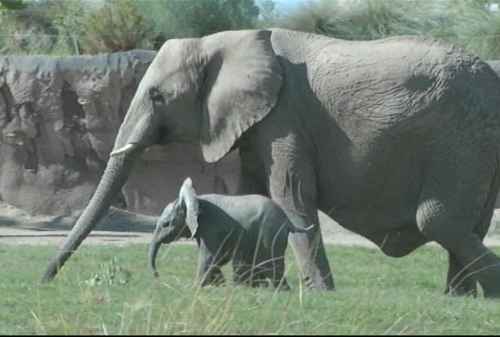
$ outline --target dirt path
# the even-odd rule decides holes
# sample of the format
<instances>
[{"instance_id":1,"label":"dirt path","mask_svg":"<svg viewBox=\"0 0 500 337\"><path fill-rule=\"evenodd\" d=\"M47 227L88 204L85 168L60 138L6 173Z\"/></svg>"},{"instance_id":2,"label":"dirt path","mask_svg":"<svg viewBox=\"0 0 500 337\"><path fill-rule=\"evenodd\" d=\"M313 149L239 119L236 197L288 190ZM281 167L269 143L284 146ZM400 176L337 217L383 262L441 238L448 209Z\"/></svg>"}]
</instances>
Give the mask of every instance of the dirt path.
<instances>
[{"instance_id":1,"label":"dirt path","mask_svg":"<svg viewBox=\"0 0 500 337\"><path fill-rule=\"evenodd\" d=\"M5 227L0 227L0 244L15 245L60 245L69 232L68 230L40 230ZM84 240L84 245L111 245L124 246L130 244L149 243L151 238L151 233L139 232L94 231ZM335 233L329 233L325 239L328 244L332 244L352 246L361 246L365 247L376 248L374 244L367 240L357 235L349 233L345 231L340 230ZM186 241L182 243L195 243L190 241Z\"/></svg>"},{"instance_id":2,"label":"dirt path","mask_svg":"<svg viewBox=\"0 0 500 337\"><path fill-rule=\"evenodd\" d=\"M65 218L43 217L33 217L11 206L0 204L0 244L15 245L60 245L69 232L77 216ZM108 215L83 243L87 245L114 245L121 246L140 243L149 243L155 222L155 218L117 210ZM351 246L359 246L375 248L374 244L360 236L350 232L344 229L334 222L322 215L321 220L324 239L327 244ZM500 246L500 229L493 228L490 235L484 240L487 246ZM500 217L500 210L495 213L494 224Z\"/></svg>"}]
</instances>

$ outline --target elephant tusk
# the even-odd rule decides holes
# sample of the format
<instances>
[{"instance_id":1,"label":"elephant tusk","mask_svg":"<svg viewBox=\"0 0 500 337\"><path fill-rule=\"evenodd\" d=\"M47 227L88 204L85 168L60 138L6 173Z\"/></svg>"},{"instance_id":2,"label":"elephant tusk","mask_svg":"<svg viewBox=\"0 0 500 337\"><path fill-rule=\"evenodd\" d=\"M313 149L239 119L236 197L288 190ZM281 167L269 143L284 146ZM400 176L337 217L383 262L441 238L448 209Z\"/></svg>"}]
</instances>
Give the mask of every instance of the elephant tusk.
<instances>
[{"instance_id":1,"label":"elephant tusk","mask_svg":"<svg viewBox=\"0 0 500 337\"><path fill-rule=\"evenodd\" d=\"M110 155L111 156L117 156L117 155L129 153L134 150L137 146L136 144L130 143L117 150L113 151Z\"/></svg>"}]
</instances>

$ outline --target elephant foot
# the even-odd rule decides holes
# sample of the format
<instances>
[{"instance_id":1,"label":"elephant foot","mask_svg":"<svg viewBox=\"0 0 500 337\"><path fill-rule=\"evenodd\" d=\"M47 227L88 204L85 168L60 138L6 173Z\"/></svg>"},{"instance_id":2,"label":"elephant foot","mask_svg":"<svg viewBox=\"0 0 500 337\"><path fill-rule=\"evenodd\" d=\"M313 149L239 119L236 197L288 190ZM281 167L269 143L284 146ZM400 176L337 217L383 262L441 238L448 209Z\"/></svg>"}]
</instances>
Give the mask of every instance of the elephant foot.
<instances>
[{"instance_id":1,"label":"elephant foot","mask_svg":"<svg viewBox=\"0 0 500 337\"><path fill-rule=\"evenodd\" d=\"M477 297L477 283L475 279L471 277L471 272L461 264L454 254L449 253L449 267L447 280L447 284L445 294L451 296L455 297L459 297L468 296Z\"/></svg>"},{"instance_id":2,"label":"elephant foot","mask_svg":"<svg viewBox=\"0 0 500 337\"><path fill-rule=\"evenodd\" d=\"M475 296L477 293L476 284L479 283L483 291L484 297L489 298L500 298L500 258L484 245L481 239L474 233L464 237L464 241L459 245L454 246L441 243L442 246L449 249L450 253L450 266L448 276L448 294L458 296L470 295ZM455 250L451 251L452 246Z\"/></svg>"},{"instance_id":3,"label":"elephant foot","mask_svg":"<svg viewBox=\"0 0 500 337\"><path fill-rule=\"evenodd\" d=\"M500 298L500 290L496 290L498 291L490 291L486 292L485 290L484 294L485 298L498 299Z\"/></svg>"},{"instance_id":4,"label":"elephant foot","mask_svg":"<svg viewBox=\"0 0 500 337\"><path fill-rule=\"evenodd\" d=\"M467 287L463 286L458 286L460 287L447 287L447 288L444 293L449 296L454 297L472 297L476 298L477 296L477 291L476 287L472 288Z\"/></svg>"},{"instance_id":5,"label":"elephant foot","mask_svg":"<svg viewBox=\"0 0 500 337\"><path fill-rule=\"evenodd\" d=\"M483 290L484 296L486 298L492 298L496 299L500 298L500 268L496 268L496 272L491 279L487 280L488 281L480 280L480 283Z\"/></svg>"},{"instance_id":6,"label":"elephant foot","mask_svg":"<svg viewBox=\"0 0 500 337\"><path fill-rule=\"evenodd\" d=\"M320 239L319 243L314 243L314 240L310 240L306 235L294 234L291 237L292 243L297 260L301 270L303 285L307 288L312 290L327 291L334 291L335 289L334 281L323 244Z\"/></svg>"},{"instance_id":7,"label":"elephant foot","mask_svg":"<svg viewBox=\"0 0 500 337\"><path fill-rule=\"evenodd\" d=\"M307 276L307 275L303 277L302 281L305 288L312 290L327 291L335 291L335 287L332 276L330 275L329 277L323 278L320 274L319 270L318 270L315 276Z\"/></svg>"},{"instance_id":8,"label":"elephant foot","mask_svg":"<svg viewBox=\"0 0 500 337\"><path fill-rule=\"evenodd\" d=\"M223 286L225 283L225 279L222 273L219 268L213 268L211 272L207 273L203 278L201 282L201 287L216 286Z\"/></svg>"},{"instance_id":9,"label":"elephant foot","mask_svg":"<svg viewBox=\"0 0 500 337\"><path fill-rule=\"evenodd\" d=\"M278 291L290 291L291 289L286 279L284 278L280 281L275 283L275 289Z\"/></svg>"}]
</instances>

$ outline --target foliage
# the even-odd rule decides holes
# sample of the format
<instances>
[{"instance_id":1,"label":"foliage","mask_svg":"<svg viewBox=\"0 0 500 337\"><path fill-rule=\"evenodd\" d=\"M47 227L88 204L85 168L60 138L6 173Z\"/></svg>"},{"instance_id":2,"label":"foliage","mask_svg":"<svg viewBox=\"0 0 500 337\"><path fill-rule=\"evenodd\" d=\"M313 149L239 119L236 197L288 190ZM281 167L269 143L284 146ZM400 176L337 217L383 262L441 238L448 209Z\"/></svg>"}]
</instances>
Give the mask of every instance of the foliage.
<instances>
[{"instance_id":1,"label":"foliage","mask_svg":"<svg viewBox=\"0 0 500 337\"><path fill-rule=\"evenodd\" d=\"M81 50L81 36L85 34L84 26L85 20L91 9L81 0L66 0L62 1L58 0L44 0L44 4L39 5L46 8L46 15L52 24L57 35L56 49L62 54L80 54Z\"/></svg>"},{"instance_id":2,"label":"foliage","mask_svg":"<svg viewBox=\"0 0 500 337\"><path fill-rule=\"evenodd\" d=\"M2 245L0 249L0 261L7 261L0 271L0 334L88 334L92 335L127 334L325 334L497 334L500 329L500 307L496 301L470 298L451 298L442 294L446 277L447 253L442 249L426 247L405 258L397 259L387 257L377 250L349 247L327 247L327 253L335 262L337 291L328 294L300 289L294 258L290 248L288 256L288 279L293 290L276 294L272 289L249 289L230 286L201 289L193 288L193 278L197 263L197 249L190 245L165 246L159 256L161 279L155 279L147 267L147 247L143 245L132 245L121 247L87 246L80 249L52 284L40 285L39 278L56 248ZM95 275L99 275L101 282L86 282ZM229 268L224 269L228 280L231 275Z\"/></svg>"},{"instance_id":3,"label":"foliage","mask_svg":"<svg viewBox=\"0 0 500 337\"><path fill-rule=\"evenodd\" d=\"M106 0L104 4L90 13L84 22L82 28L85 33L82 40L83 48L86 53L111 52L149 47L150 27L144 16L140 13L137 1L133 0Z\"/></svg>"},{"instance_id":4,"label":"foliage","mask_svg":"<svg viewBox=\"0 0 500 337\"><path fill-rule=\"evenodd\" d=\"M26 4L23 0L0 0L0 11L7 10L18 10L26 8L27 5Z\"/></svg>"},{"instance_id":5,"label":"foliage","mask_svg":"<svg viewBox=\"0 0 500 337\"><path fill-rule=\"evenodd\" d=\"M156 34L154 40L157 49L166 40L171 38L194 37L198 37L225 30L246 29L253 28L257 20L259 13L259 9L255 4L254 0L171 0L167 1L155 0L141 0L140 5L141 10L144 16L148 18L152 23Z\"/></svg>"},{"instance_id":6,"label":"foliage","mask_svg":"<svg viewBox=\"0 0 500 337\"><path fill-rule=\"evenodd\" d=\"M35 54L39 53L60 55L80 53L80 40L85 33L84 28L84 23L89 13L97 8L84 0L39 0L35 1L24 1L22 6L15 10L4 11L2 16L3 30L3 39L0 43L3 53L20 54Z\"/></svg>"},{"instance_id":7,"label":"foliage","mask_svg":"<svg viewBox=\"0 0 500 337\"><path fill-rule=\"evenodd\" d=\"M318 0L306 2L290 14L278 20L278 25L282 27L311 32L352 40L368 40L397 35L421 35L437 37L462 46L468 50L485 58L500 58L500 14L487 10L492 1L482 0L451 0L433 1L411 0L354 0L348 1L326 0Z\"/></svg>"},{"instance_id":8,"label":"foliage","mask_svg":"<svg viewBox=\"0 0 500 337\"><path fill-rule=\"evenodd\" d=\"M453 38L449 40L458 44L486 59L500 59L500 13L488 11L485 5L489 1L466 1L462 3L457 0L453 1L459 3L454 6L450 6L449 13L453 23L452 27L453 33Z\"/></svg>"},{"instance_id":9,"label":"foliage","mask_svg":"<svg viewBox=\"0 0 500 337\"><path fill-rule=\"evenodd\" d=\"M459 45L484 58L500 59L500 13L487 10L490 4L499 1L489 0L305 0L289 13L277 7L275 0L75 0L0 0L0 17L3 28L0 38L0 48L3 53L37 53L64 54L105 52L138 48L159 48L167 38L198 37L220 31L264 27L281 27L327 35L352 40L367 40L407 34L433 36Z\"/></svg>"},{"instance_id":10,"label":"foliage","mask_svg":"<svg viewBox=\"0 0 500 337\"><path fill-rule=\"evenodd\" d=\"M352 40L370 40L395 35L427 33L438 27L438 23L434 18L432 3L413 0L395 2L387 0L353 0L349 2L332 0L318 0L320 1L309 2L300 7L282 20L281 26L293 29L312 32Z\"/></svg>"},{"instance_id":11,"label":"foliage","mask_svg":"<svg viewBox=\"0 0 500 337\"><path fill-rule=\"evenodd\" d=\"M16 8L16 14L12 15L13 10L9 10L9 20L3 33L6 41L0 41L4 53L32 53L43 52L51 54L70 54L108 52L138 48L159 48L166 39L180 37L196 37L226 30L255 28L259 19L259 9L254 0L122 0L101 0L97 1L83 0L39 0L35 1L3 0L12 9Z\"/></svg>"},{"instance_id":12,"label":"foliage","mask_svg":"<svg viewBox=\"0 0 500 337\"><path fill-rule=\"evenodd\" d=\"M107 285L107 286L120 285L126 285L129 281L131 277L131 273L127 270L121 266L119 259L114 256L109 262L100 264L100 270L85 282L86 286L93 287Z\"/></svg>"},{"instance_id":13,"label":"foliage","mask_svg":"<svg viewBox=\"0 0 500 337\"><path fill-rule=\"evenodd\" d=\"M276 4L273 0L261 0L259 3L259 19L257 23L257 27L263 28L267 28L272 27L281 20L282 14L278 10Z\"/></svg>"}]
</instances>

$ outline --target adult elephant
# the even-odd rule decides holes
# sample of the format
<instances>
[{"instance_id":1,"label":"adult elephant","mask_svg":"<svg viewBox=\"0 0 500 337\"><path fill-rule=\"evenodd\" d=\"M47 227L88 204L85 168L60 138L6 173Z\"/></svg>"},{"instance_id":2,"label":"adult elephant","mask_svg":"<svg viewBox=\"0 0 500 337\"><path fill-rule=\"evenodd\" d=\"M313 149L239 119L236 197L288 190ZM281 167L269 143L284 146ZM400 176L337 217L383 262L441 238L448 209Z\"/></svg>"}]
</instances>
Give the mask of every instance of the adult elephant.
<instances>
[{"instance_id":1,"label":"adult elephant","mask_svg":"<svg viewBox=\"0 0 500 337\"><path fill-rule=\"evenodd\" d=\"M287 211L296 226L305 227L318 222L317 209L324 211L345 227L370 239L391 256L404 256L428 241L438 241L449 253L448 292L463 294L475 292L477 280L481 284L487 296L500 296L500 259L483 245L499 186L500 80L487 64L452 47L433 40L405 37L366 42L343 41L316 35L278 29L222 32L202 38L169 40L164 44L143 78L122 124L104 174L93 197L46 272L43 280L50 280L101 218L124 183L135 162L144 149L154 144L166 144L174 142L199 142L205 161L216 162L233 149L239 148L242 164L241 193L259 193L269 195ZM334 289L333 281L319 230L307 234L294 234L292 241L307 284L319 289Z\"/></svg>"}]
</instances>

